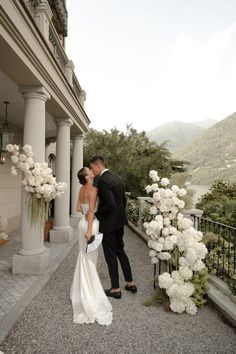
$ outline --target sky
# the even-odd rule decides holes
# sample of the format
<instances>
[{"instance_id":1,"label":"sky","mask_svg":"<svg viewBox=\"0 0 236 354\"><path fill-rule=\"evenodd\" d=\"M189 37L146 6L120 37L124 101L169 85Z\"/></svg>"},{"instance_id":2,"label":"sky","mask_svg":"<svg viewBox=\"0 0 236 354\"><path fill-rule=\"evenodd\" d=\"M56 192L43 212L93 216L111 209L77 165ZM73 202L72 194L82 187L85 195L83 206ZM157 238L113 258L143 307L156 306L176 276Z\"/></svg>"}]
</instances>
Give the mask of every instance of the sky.
<instances>
[{"instance_id":1,"label":"sky","mask_svg":"<svg viewBox=\"0 0 236 354\"><path fill-rule=\"evenodd\" d=\"M67 0L68 20L68 37L66 41L66 50L69 58L73 61L78 79L87 96L85 107L93 128L109 130L114 127L124 131L129 123L139 131L143 130L148 131L162 124L173 121L193 122L208 119L220 120L236 111L236 0Z\"/></svg>"}]
</instances>

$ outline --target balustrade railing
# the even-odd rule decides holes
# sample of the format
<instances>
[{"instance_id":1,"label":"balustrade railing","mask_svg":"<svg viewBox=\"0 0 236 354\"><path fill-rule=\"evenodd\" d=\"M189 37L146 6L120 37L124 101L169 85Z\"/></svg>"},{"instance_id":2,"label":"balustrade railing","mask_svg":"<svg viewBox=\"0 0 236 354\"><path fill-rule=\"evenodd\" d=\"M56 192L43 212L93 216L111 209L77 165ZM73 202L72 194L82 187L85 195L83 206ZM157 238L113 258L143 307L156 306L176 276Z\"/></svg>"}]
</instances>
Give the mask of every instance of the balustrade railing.
<instances>
[{"instance_id":1,"label":"balustrade railing","mask_svg":"<svg viewBox=\"0 0 236 354\"><path fill-rule=\"evenodd\" d=\"M210 274L215 275L227 283L234 295L236 292L236 228L220 223L211 220L203 217L202 216L203 211L196 209L182 211L184 216L192 219L195 228L203 233L203 240L208 249L208 254L206 257L205 262ZM148 210L152 202L152 198L144 197L133 198L127 194L127 213L129 221L138 228L138 230L144 233L143 222L148 221L148 216L150 217ZM157 267L154 264L154 277L155 279Z\"/></svg>"},{"instance_id":2,"label":"balustrade railing","mask_svg":"<svg viewBox=\"0 0 236 354\"><path fill-rule=\"evenodd\" d=\"M217 222L213 221L209 219L197 216L193 214L194 225L196 229L202 232L207 242L206 244L209 252L206 258L205 262L209 270L210 274L214 274L226 282L230 287L233 293L236 294L236 228Z\"/></svg>"}]
</instances>

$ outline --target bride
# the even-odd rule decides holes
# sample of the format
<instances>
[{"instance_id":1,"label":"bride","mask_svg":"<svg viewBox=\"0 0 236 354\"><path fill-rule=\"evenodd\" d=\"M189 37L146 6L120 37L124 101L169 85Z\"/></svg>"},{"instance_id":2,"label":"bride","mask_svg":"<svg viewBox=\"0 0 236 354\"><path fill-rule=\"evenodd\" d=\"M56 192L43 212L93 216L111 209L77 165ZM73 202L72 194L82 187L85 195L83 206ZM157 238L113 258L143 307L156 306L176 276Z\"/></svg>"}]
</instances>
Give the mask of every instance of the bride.
<instances>
[{"instance_id":1,"label":"bride","mask_svg":"<svg viewBox=\"0 0 236 354\"><path fill-rule=\"evenodd\" d=\"M78 225L78 234L79 252L74 274L70 295L73 309L73 322L82 324L85 323L92 323L96 321L102 325L109 325L112 321L112 307L102 287L96 268L98 256L98 248L94 251L90 253L86 253L87 242L91 237L93 235L99 233L99 221L94 216L97 203L97 189L93 185L94 174L88 167L84 167L78 171L78 178L82 186L79 193L77 206L77 210L82 212L83 216ZM87 213L87 222L85 217Z\"/></svg>"}]
</instances>

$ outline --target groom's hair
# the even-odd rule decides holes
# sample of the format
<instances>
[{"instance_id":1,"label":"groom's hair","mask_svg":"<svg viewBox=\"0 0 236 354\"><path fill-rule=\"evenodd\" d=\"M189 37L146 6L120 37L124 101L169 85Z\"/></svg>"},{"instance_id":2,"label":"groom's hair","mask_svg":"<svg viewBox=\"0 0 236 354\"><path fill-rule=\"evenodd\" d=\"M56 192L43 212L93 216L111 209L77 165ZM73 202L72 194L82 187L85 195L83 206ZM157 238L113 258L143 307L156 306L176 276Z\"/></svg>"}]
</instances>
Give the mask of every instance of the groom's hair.
<instances>
[{"instance_id":1,"label":"groom's hair","mask_svg":"<svg viewBox=\"0 0 236 354\"><path fill-rule=\"evenodd\" d=\"M94 163L92 164L96 163L99 163L105 166L105 162L103 157L98 155L96 156L95 156L90 159L90 163Z\"/></svg>"}]
</instances>

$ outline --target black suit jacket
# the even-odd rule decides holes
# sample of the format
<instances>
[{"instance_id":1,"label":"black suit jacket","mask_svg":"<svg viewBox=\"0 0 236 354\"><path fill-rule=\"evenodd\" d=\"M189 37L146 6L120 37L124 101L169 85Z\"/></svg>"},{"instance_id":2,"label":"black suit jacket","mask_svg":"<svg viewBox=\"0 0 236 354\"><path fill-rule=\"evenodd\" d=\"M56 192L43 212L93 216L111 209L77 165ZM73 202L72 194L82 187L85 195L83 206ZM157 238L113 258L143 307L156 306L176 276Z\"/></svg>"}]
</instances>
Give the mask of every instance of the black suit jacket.
<instances>
[{"instance_id":1,"label":"black suit jacket","mask_svg":"<svg viewBox=\"0 0 236 354\"><path fill-rule=\"evenodd\" d=\"M96 181L96 186L98 189L98 194L99 200L98 209L95 214L100 223L100 232L112 232L117 230L127 224L127 219L125 211L126 203L126 199L124 187L119 177L113 173L109 170L106 170Z\"/></svg>"}]
</instances>

